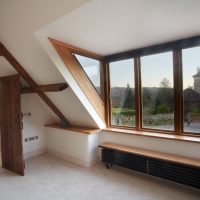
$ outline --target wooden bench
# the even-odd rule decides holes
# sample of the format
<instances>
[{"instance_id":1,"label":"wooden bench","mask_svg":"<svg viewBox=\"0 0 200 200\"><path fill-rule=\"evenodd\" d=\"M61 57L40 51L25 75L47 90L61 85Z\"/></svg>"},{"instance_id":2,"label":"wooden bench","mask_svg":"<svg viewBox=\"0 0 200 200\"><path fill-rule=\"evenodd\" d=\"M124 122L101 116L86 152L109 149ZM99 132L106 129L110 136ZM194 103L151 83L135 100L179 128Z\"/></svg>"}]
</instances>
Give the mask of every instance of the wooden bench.
<instances>
[{"instance_id":1,"label":"wooden bench","mask_svg":"<svg viewBox=\"0 0 200 200\"><path fill-rule=\"evenodd\" d=\"M194 159L181 156L154 151L137 148L117 144L109 143L104 143L98 146L101 148L101 159L105 164L107 168L109 168L114 165L119 165L117 166L124 167L136 171L149 175L169 180L178 183L192 187L200 190L200 159Z\"/></svg>"},{"instance_id":2,"label":"wooden bench","mask_svg":"<svg viewBox=\"0 0 200 200\"><path fill-rule=\"evenodd\" d=\"M194 113L188 113L187 116L187 124L190 125L190 123L196 121L196 122L200 122L200 114Z\"/></svg>"}]
</instances>

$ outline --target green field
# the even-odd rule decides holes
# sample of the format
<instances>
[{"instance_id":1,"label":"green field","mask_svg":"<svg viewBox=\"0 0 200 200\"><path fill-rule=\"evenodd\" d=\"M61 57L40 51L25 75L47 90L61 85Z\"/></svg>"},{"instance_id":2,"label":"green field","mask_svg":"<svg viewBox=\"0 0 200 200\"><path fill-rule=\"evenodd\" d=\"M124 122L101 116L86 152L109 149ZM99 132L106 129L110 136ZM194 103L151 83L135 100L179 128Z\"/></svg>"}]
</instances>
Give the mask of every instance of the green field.
<instances>
[{"instance_id":1,"label":"green field","mask_svg":"<svg viewBox=\"0 0 200 200\"><path fill-rule=\"evenodd\" d=\"M124 115L131 116L135 115L135 110L134 109L122 108L123 109L117 108L112 108L112 114L119 114Z\"/></svg>"}]
</instances>

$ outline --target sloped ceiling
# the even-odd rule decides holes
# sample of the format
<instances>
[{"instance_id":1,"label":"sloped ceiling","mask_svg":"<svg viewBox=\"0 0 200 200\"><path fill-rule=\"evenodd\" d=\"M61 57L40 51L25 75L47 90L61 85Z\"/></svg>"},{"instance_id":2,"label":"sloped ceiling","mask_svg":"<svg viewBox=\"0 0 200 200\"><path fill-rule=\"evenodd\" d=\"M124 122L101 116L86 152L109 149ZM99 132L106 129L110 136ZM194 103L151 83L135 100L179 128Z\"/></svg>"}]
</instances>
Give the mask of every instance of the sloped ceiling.
<instances>
[{"instance_id":1,"label":"sloped ceiling","mask_svg":"<svg viewBox=\"0 0 200 200\"><path fill-rule=\"evenodd\" d=\"M38 84L48 84L66 82L41 47L34 35L35 31L52 21L66 14L88 2L90 0L58 0L60 1L52 0L31 0L33 1L21 0L14 1L10 0L0 0L0 25L1 29L0 34L0 40L19 62ZM69 87L68 89L60 93L49 93L47 94L55 104L73 124L81 125L85 124L85 126L97 127L96 124L81 104ZM0 76L10 75L16 73L4 58L0 56ZM48 115L51 115L52 119L59 120L36 95L32 95L35 101L37 101Z\"/></svg>"},{"instance_id":2,"label":"sloped ceiling","mask_svg":"<svg viewBox=\"0 0 200 200\"><path fill-rule=\"evenodd\" d=\"M63 82L64 78L55 67L34 36L34 33L39 33L88 50L104 55L106 55L127 50L165 42L192 36L200 35L200 0L171 0L167 1L163 0L71 0L29 0L19 0L15 1L11 0L0 0L0 40L24 67L32 77L38 84L45 84ZM64 91L60 94L48 94L52 101L63 111L67 118L75 123L89 124L95 128L97 125L87 112L73 92L69 88L69 91Z\"/></svg>"},{"instance_id":3,"label":"sloped ceiling","mask_svg":"<svg viewBox=\"0 0 200 200\"><path fill-rule=\"evenodd\" d=\"M59 40L103 55L107 55L128 50L175 40L198 35L200 34L200 0L94 0L79 8L44 27L40 31L44 34Z\"/></svg>"},{"instance_id":4,"label":"sloped ceiling","mask_svg":"<svg viewBox=\"0 0 200 200\"><path fill-rule=\"evenodd\" d=\"M0 40L6 47L17 59L27 71L31 74L33 79L39 84L47 84L51 83L62 82L63 80L62 76L58 72L50 60L40 46L34 36L34 32L45 25L58 18L68 13L81 6L89 0L58 0L60 1L52 0L19 0L15 1L11 0L0 0L0 25L1 29L0 34Z\"/></svg>"}]
</instances>

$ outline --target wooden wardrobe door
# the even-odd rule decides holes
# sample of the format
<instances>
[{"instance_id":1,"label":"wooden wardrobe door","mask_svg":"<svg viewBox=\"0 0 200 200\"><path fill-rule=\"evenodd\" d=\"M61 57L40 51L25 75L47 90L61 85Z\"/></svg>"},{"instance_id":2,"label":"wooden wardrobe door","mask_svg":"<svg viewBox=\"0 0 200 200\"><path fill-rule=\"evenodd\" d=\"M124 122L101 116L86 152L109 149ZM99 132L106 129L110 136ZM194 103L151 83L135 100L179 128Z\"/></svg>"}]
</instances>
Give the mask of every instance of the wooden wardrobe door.
<instances>
[{"instance_id":1,"label":"wooden wardrobe door","mask_svg":"<svg viewBox=\"0 0 200 200\"><path fill-rule=\"evenodd\" d=\"M9 170L21 175L24 175L24 168L23 149L23 145L21 125L21 110L20 79L19 75L9 76L0 78L0 116L1 138L1 145L2 163L2 167Z\"/></svg>"}]
</instances>

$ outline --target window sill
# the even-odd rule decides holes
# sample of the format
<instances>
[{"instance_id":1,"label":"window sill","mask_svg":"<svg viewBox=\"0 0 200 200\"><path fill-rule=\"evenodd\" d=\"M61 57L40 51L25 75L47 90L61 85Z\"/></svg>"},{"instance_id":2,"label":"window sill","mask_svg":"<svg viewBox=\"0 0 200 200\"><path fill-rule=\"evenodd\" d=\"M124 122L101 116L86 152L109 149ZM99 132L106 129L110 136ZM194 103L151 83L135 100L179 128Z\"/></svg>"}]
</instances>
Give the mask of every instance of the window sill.
<instances>
[{"instance_id":1,"label":"window sill","mask_svg":"<svg viewBox=\"0 0 200 200\"><path fill-rule=\"evenodd\" d=\"M90 128L84 127L74 126L70 126L66 128L59 127L61 126L57 123L53 123L51 124L46 124L45 127L54 128L62 130L72 131L73 132L77 132L85 134L92 134L97 133L101 131L100 129Z\"/></svg>"},{"instance_id":2,"label":"window sill","mask_svg":"<svg viewBox=\"0 0 200 200\"><path fill-rule=\"evenodd\" d=\"M188 142L200 143L200 137L180 135L177 135L165 133L161 133L149 132L139 131L124 129L114 128L108 127L102 130L105 130L103 131L114 132L126 134L141 136L157 138L166 139L181 141Z\"/></svg>"}]
</instances>

